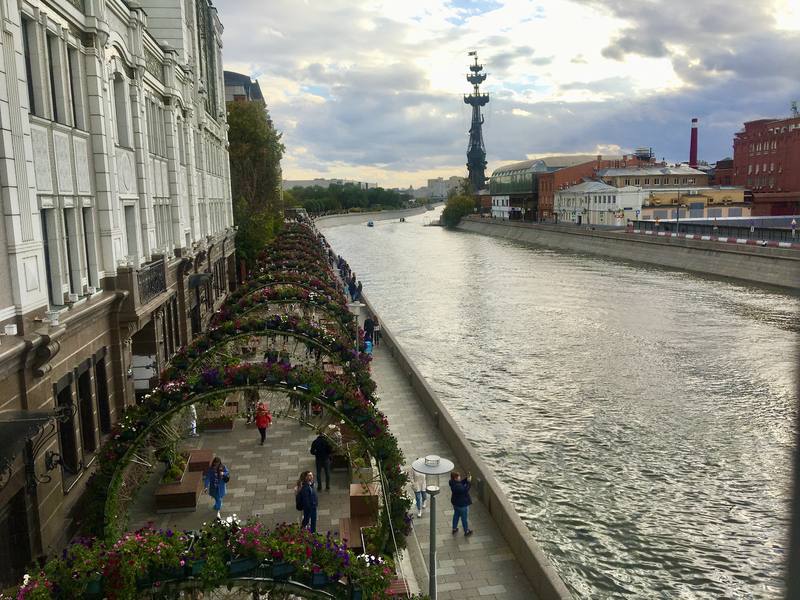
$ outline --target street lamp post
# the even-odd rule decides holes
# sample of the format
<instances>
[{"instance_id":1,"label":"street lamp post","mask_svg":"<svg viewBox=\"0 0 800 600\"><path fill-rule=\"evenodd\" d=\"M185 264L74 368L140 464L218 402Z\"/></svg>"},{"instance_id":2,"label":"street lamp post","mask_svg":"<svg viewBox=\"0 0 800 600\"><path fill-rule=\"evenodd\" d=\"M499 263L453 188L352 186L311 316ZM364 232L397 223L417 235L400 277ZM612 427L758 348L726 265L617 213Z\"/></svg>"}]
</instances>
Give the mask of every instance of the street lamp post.
<instances>
[{"instance_id":1,"label":"street lamp post","mask_svg":"<svg viewBox=\"0 0 800 600\"><path fill-rule=\"evenodd\" d=\"M676 210L677 211L676 222L676 235L679 235L679 229L680 209L683 208L688 208L686 204L682 204L678 203Z\"/></svg>"},{"instance_id":2,"label":"street lamp post","mask_svg":"<svg viewBox=\"0 0 800 600\"><path fill-rule=\"evenodd\" d=\"M437 600L436 569L436 497L440 491L439 476L451 472L454 467L454 463L447 459L434 455L430 455L423 458L419 458L412 463L413 470L426 476L426 492L431 496L430 525L429 582L429 595L432 600Z\"/></svg>"}]
</instances>

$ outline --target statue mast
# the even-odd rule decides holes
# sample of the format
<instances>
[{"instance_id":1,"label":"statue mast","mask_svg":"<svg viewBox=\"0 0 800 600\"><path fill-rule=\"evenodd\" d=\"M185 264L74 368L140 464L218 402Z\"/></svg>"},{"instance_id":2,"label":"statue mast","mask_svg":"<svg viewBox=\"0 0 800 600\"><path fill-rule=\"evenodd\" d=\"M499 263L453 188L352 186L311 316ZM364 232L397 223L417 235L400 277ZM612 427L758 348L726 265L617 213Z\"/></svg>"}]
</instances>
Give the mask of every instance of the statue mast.
<instances>
[{"instance_id":1,"label":"statue mast","mask_svg":"<svg viewBox=\"0 0 800 600\"><path fill-rule=\"evenodd\" d=\"M464 96L464 102L472 106L472 116L467 153L468 176L474 192L478 192L485 184L486 153L482 133L482 126L484 119L480 109L489 102L489 93L480 93L479 86L488 76L483 72L483 65L478 64L477 51L470 51L469 56L474 56L474 64L469 66L470 72L466 77L467 81L473 85L473 93Z\"/></svg>"}]
</instances>

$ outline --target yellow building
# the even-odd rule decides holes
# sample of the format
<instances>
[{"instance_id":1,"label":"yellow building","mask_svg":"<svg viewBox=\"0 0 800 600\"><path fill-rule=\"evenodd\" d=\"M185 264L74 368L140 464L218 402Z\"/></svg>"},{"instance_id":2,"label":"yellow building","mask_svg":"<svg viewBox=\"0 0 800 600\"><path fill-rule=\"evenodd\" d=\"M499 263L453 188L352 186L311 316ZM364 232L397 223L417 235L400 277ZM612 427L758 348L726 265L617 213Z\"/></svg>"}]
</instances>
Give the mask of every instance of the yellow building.
<instances>
[{"instance_id":1,"label":"yellow building","mask_svg":"<svg viewBox=\"0 0 800 600\"><path fill-rule=\"evenodd\" d=\"M597 172L597 176L605 183L618 188L630 186L640 187L644 189L675 187L681 186L698 187L708 186L708 175L702 171L681 165L672 167L657 165L644 167L631 167L602 169Z\"/></svg>"},{"instance_id":2,"label":"yellow building","mask_svg":"<svg viewBox=\"0 0 800 600\"><path fill-rule=\"evenodd\" d=\"M751 213L751 205L745 202L744 188L734 187L698 187L694 188L676 188L664 190L644 190L645 196L640 217L644 220L665 219L676 219L680 207L680 218L711 218L748 217Z\"/></svg>"}]
</instances>

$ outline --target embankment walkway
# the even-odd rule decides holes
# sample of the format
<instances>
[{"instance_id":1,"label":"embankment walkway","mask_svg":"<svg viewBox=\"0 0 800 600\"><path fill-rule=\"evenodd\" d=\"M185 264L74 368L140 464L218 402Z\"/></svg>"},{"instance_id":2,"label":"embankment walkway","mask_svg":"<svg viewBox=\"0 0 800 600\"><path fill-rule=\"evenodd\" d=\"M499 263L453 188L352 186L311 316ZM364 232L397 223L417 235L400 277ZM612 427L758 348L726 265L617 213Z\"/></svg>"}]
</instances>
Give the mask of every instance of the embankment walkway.
<instances>
[{"instance_id":1,"label":"embankment walkway","mask_svg":"<svg viewBox=\"0 0 800 600\"><path fill-rule=\"evenodd\" d=\"M570 598L569 593L500 489L493 475L483 463L385 326L385 321L378 316L383 325L381 343L373 351L372 375L377 384L379 407L388 417L392 433L397 437L408 464L419 457L434 454L454 460L456 470L473 472L472 505L469 516L470 526L476 533L466 538L461 530L456 536L452 534L452 510L447 474L440 479L442 490L437 499L436 532L438 558L437 580L440 599L486 598L530 600L534 599L549 600ZM408 537L408 548L416 578L423 591L427 592L430 539L429 503L421 518L414 516L414 532ZM415 516L417 507L411 506Z\"/></svg>"}]
</instances>

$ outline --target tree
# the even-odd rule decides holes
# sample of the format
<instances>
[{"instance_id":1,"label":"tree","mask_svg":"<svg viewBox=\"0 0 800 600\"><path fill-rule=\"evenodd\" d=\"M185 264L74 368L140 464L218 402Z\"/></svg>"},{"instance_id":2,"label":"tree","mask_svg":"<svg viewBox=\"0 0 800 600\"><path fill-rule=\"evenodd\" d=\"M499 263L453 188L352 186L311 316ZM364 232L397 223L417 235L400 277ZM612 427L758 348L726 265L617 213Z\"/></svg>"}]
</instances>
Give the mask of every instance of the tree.
<instances>
[{"instance_id":1,"label":"tree","mask_svg":"<svg viewBox=\"0 0 800 600\"><path fill-rule=\"evenodd\" d=\"M258 252L279 230L283 220L283 207L281 191L281 173L280 162L285 149L281 141L282 134L276 130L265 106L257 102L229 102L227 106L229 131L229 153L234 213L234 223L239 227L236 240L238 257L251 267Z\"/></svg>"},{"instance_id":2,"label":"tree","mask_svg":"<svg viewBox=\"0 0 800 600\"><path fill-rule=\"evenodd\" d=\"M441 216L441 221L444 226L451 228L455 227L460 221L462 217L474 213L475 201L472 195L457 193L448 198L446 205Z\"/></svg>"}]
</instances>

